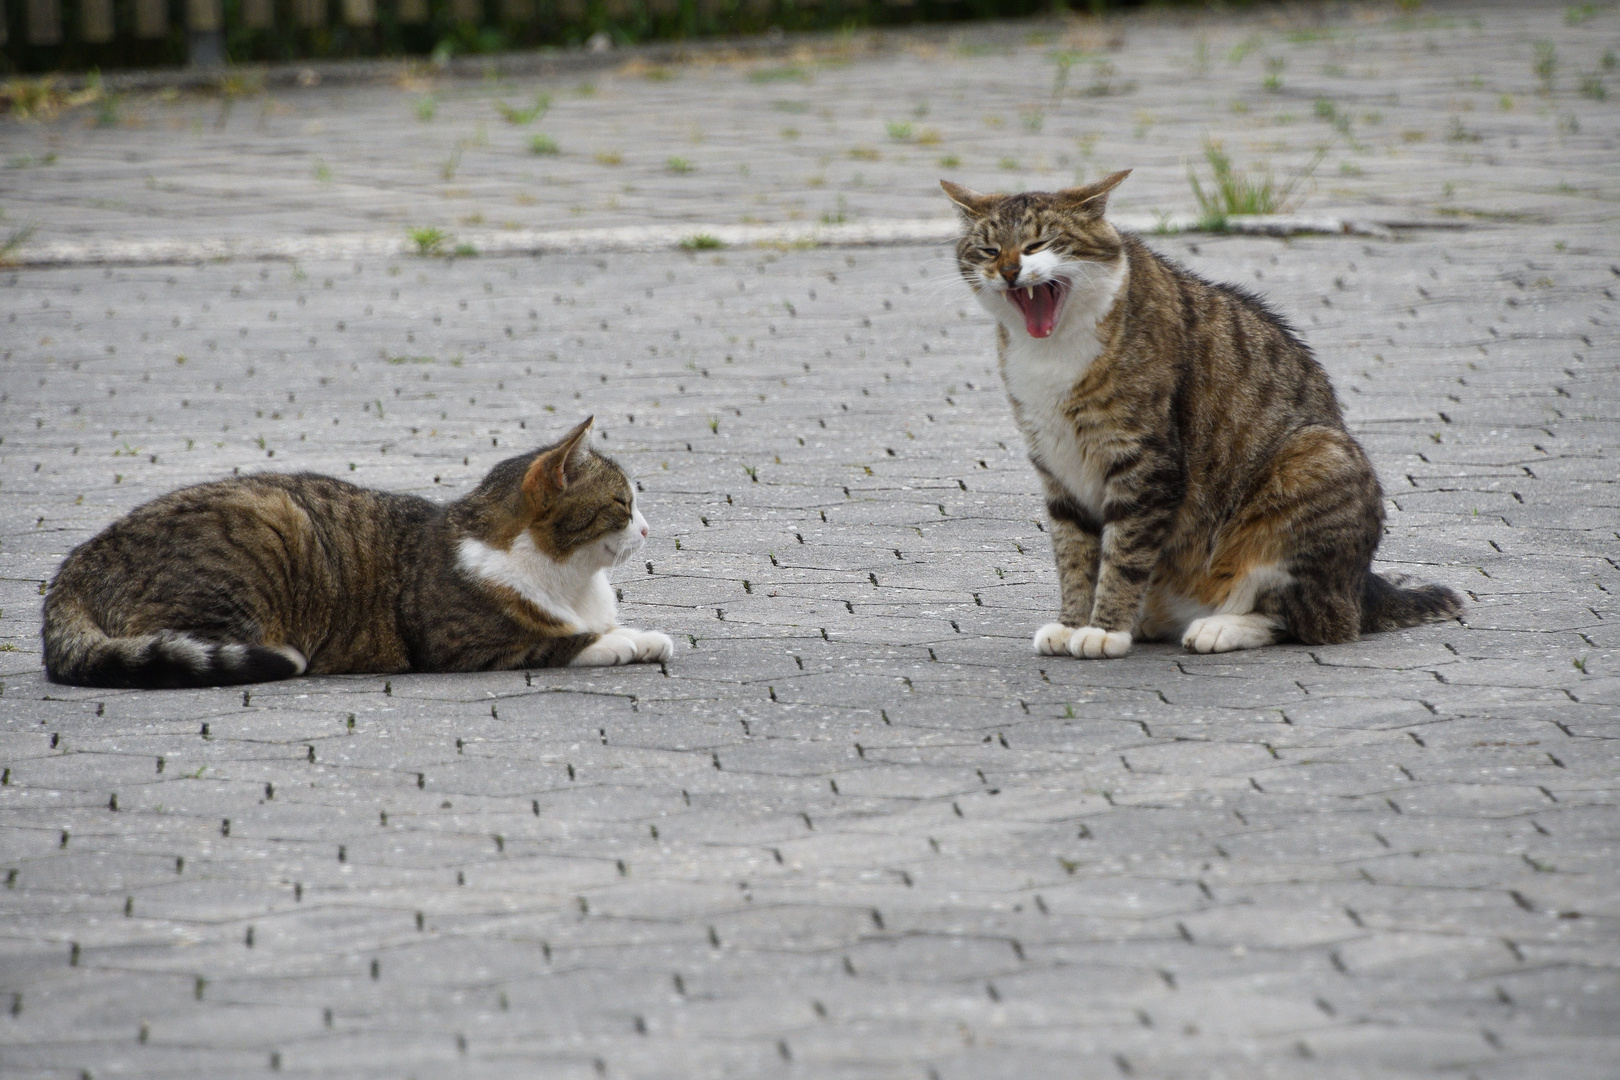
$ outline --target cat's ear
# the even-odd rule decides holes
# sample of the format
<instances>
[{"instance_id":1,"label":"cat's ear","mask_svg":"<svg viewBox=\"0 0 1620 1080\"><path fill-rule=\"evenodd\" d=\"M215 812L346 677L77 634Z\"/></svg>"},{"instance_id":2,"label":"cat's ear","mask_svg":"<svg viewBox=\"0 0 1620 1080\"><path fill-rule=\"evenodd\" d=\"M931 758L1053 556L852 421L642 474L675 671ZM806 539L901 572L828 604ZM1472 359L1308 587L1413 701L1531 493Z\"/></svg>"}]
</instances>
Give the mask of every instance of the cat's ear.
<instances>
[{"instance_id":1,"label":"cat's ear","mask_svg":"<svg viewBox=\"0 0 1620 1080\"><path fill-rule=\"evenodd\" d=\"M1106 208L1108 194L1128 177L1132 170L1128 169L1116 172L1093 183L1082 187L1065 189L1056 193L1057 200L1063 208L1080 212L1090 218L1101 218Z\"/></svg>"},{"instance_id":2,"label":"cat's ear","mask_svg":"<svg viewBox=\"0 0 1620 1080\"><path fill-rule=\"evenodd\" d=\"M541 503L546 497L567 490L569 465L576 464L588 445L587 441L594 422L594 416L590 416L573 429L557 445L536 457L524 477L521 488L531 503Z\"/></svg>"},{"instance_id":3,"label":"cat's ear","mask_svg":"<svg viewBox=\"0 0 1620 1080\"><path fill-rule=\"evenodd\" d=\"M1005 196L997 194L986 195L946 180L941 180L939 184L967 221L974 222L984 217Z\"/></svg>"}]
</instances>

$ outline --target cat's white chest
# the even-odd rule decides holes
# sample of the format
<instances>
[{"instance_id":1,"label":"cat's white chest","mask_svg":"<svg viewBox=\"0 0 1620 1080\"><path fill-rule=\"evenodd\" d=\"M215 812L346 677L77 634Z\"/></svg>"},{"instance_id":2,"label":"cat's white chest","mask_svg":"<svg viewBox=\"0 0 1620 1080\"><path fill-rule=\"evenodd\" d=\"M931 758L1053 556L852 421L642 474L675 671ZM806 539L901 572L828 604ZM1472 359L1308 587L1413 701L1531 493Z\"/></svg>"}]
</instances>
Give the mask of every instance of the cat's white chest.
<instances>
[{"instance_id":1,"label":"cat's white chest","mask_svg":"<svg viewBox=\"0 0 1620 1080\"><path fill-rule=\"evenodd\" d=\"M471 575L509 588L575 632L603 634L617 626L616 598L604 567L583 557L557 562L537 550L530 535L523 533L505 550L492 547L470 536L459 541L458 558L463 569Z\"/></svg>"},{"instance_id":2,"label":"cat's white chest","mask_svg":"<svg viewBox=\"0 0 1620 1080\"><path fill-rule=\"evenodd\" d=\"M1019 319L995 311L1007 334L1000 371L1031 455L1058 480L1076 502L1101 520L1106 462L1080 433L1074 419L1065 411L1076 385L1104 348L1097 334L1097 322L1109 312L1126 276L1123 259L1118 268L1074 289L1054 335L1043 339L1030 337ZM1006 301L998 295L995 300L1006 307Z\"/></svg>"},{"instance_id":3,"label":"cat's white chest","mask_svg":"<svg viewBox=\"0 0 1620 1080\"><path fill-rule=\"evenodd\" d=\"M1009 358L1003 369L1008 394L1017 402L1020 426L1032 457L1054 476L1077 502L1100 519L1104 492L1103 470L1078 437L1074 421L1065 414L1063 407L1085 366L1072 360L1065 363L1014 357L1009 347Z\"/></svg>"}]
</instances>

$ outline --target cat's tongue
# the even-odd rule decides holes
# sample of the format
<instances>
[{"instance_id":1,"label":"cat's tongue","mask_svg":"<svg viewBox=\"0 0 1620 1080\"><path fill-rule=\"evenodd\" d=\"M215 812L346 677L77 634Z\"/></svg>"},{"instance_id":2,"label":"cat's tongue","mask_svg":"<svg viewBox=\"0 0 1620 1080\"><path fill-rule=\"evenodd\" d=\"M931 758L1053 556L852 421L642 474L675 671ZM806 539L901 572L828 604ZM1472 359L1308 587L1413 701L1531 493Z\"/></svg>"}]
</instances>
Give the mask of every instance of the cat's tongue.
<instances>
[{"instance_id":1,"label":"cat's tongue","mask_svg":"<svg viewBox=\"0 0 1620 1080\"><path fill-rule=\"evenodd\" d=\"M1007 296L1021 311L1025 319L1027 332L1033 337L1042 338L1049 336L1053 331L1067 290L1065 286L1057 281L1051 281L1030 287L1020 287L1009 290Z\"/></svg>"}]
</instances>

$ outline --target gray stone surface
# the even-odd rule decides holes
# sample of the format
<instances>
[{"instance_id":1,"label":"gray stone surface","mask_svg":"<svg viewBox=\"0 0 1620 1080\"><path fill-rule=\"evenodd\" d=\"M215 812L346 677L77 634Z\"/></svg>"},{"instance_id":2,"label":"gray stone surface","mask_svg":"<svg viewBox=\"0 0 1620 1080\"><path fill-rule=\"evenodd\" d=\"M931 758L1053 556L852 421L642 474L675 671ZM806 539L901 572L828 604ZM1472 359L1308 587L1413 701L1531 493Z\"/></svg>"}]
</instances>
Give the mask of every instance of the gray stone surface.
<instances>
[{"instance_id":1,"label":"gray stone surface","mask_svg":"<svg viewBox=\"0 0 1620 1080\"><path fill-rule=\"evenodd\" d=\"M601 79L591 99L553 87L565 147L622 123L623 169L563 155L582 215L546 195L523 224L739 221L754 190L775 215L850 207L870 216L934 214L936 155L960 153L967 182L1048 184L1132 164L1135 207L1189 208L1181 165L1218 114L1229 145L1289 158L1334 130L1312 112L1320 80L1367 95L1306 206L1395 207L1469 227L1367 238L1159 237L1155 245L1206 274L1259 288L1317 348L1387 485L1390 519L1380 565L1466 590L1465 619L1339 646L1198 657L1153 644L1113 663L1036 658L1027 643L1057 601L1038 498L993 371L988 330L933 247L22 269L4 277L0 423L0 1075L10 1076L655 1077L1612 1077L1619 1068L1620 936L1617 411L1613 102L1578 94L1620 21L1470 5L1396 21L1374 8L1308 24L1122 22L1113 96L1088 96L1089 60L1032 133L1013 106L1050 95L1050 45L887 53L808 68L812 82L755 82L725 65ZM39 588L68 549L141 500L234 469L317 469L378 486L453 497L501 456L548 438L588 411L639 482L654 538L621 577L626 621L671 632L681 648L658 668L304 680L234 691L123 693L51 687L38 671ZM147 102L145 127L89 129L78 119L0 129L9 156L58 160L4 173L6 221L135 237L365 228L369 209L454 228L428 208L485 206L528 182L479 148L461 158L477 197L455 203L428 174L438 131L484 112L491 143L508 133L482 86L457 85L425 127L399 89L319 90L237 102L218 134L206 101ZM801 155L831 94L838 138L880 149L878 161ZM942 147L887 142L880 120L909 113L926 96ZM689 114L705 128L694 174L664 176ZM1534 38L1557 42L1553 93L1536 94ZM341 200L309 176L314 155L358 186ZM1000 154L1051 162L1051 172L995 172ZM1265 56L1282 57L1282 94L1262 89ZM1084 159L1064 124L1105 133ZM813 100L808 120L770 108L776 98ZM417 188L382 201L394 164ZM1175 69L1209 41L1207 72Z\"/></svg>"}]
</instances>

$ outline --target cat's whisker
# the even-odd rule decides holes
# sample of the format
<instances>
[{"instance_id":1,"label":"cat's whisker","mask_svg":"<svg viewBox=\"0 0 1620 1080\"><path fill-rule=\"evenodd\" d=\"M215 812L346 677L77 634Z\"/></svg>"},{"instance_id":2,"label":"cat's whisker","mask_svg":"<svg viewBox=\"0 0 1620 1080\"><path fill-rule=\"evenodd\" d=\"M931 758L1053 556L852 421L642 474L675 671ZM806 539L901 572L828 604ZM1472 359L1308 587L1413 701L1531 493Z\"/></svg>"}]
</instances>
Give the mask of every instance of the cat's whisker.
<instances>
[{"instance_id":1,"label":"cat's whisker","mask_svg":"<svg viewBox=\"0 0 1620 1080\"><path fill-rule=\"evenodd\" d=\"M925 297L930 297L951 290L959 289L965 284L963 279L959 274L951 276L925 280L920 284L915 284L911 286L913 294Z\"/></svg>"}]
</instances>

